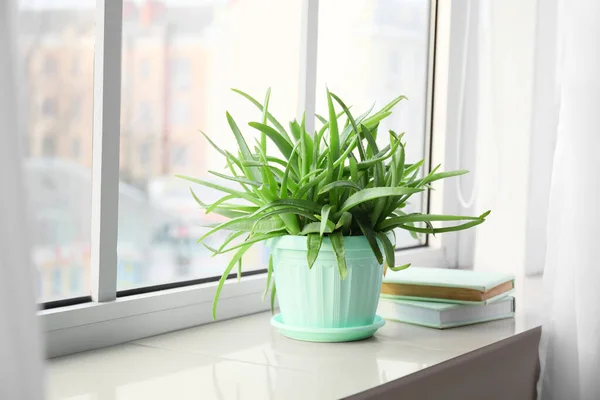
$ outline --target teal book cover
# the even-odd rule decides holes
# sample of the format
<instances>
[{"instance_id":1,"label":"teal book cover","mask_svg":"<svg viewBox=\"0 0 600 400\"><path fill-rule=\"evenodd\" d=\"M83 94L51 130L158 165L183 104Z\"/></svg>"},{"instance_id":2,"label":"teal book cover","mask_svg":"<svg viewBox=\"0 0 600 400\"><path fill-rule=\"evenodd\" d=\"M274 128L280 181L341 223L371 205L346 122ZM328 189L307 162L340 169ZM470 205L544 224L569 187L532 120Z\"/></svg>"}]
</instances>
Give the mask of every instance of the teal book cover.
<instances>
[{"instance_id":1,"label":"teal book cover","mask_svg":"<svg viewBox=\"0 0 600 400\"><path fill-rule=\"evenodd\" d=\"M433 302L402 300L388 300L382 299L379 304L377 314L388 320L402 322L439 329L444 329L486 322L513 317L515 312L515 299L511 296L507 296L502 299L490 304L484 305L468 305Z\"/></svg>"}]
</instances>

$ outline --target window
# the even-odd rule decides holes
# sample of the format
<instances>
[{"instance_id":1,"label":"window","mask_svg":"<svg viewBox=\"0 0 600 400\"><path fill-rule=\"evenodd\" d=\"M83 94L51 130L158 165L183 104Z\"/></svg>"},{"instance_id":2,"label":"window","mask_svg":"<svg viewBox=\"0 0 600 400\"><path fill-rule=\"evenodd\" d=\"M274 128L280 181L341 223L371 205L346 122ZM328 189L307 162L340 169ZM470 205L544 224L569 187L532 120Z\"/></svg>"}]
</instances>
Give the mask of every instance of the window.
<instances>
[{"instance_id":1,"label":"window","mask_svg":"<svg viewBox=\"0 0 600 400\"><path fill-rule=\"evenodd\" d=\"M71 118L73 121L77 121L80 119L81 111L82 100L81 96L77 96L72 99L71 100L70 114Z\"/></svg>"},{"instance_id":2,"label":"window","mask_svg":"<svg viewBox=\"0 0 600 400\"><path fill-rule=\"evenodd\" d=\"M179 167L183 167L187 165L187 149L185 145L173 145L171 148L171 153L170 157L172 165Z\"/></svg>"},{"instance_id":3,"label":"window","mask_svg":"<svg viewBox=\"0 0 600 400\"><path fill-rule=\"evenodd\" d=\"M59 268L55 268L52 272L52 295L55 296L59 296L63 290L62 289L62 270Z\"/></svg>"},{"instance_id":4,"label":"window","mask_svg":"<svg viewBox=\"0 0 600 400\"><path fill-rule=\"evenodd\" d=\"M71 157L75 160L79 159L81 152L81 140L78 138L76 138L72 140L71 145Z\"/></svg>"},{"instance_id":5,"label":"window","mask_svg":"<svg viewBox=\"0 0 600 400\"><path fill-rule=\"evenodd\" d=\"M41 152L43 157L54 157L56 154L56 136L49 134L44 137L42 143L42 150Z\"/></svg>"},{"instance_id":6,"label":"window","mask_svg":"<svg viewBox=\"0 0 600 400\"><path fill-rule=\"evenodd\" d=\"M180 90L185 90L189 88L191 84L191 79L190 62L187 58L179 57L171 60L171 76L173 87Z\"/></svg>"},{"instance_id":7,"label":"window","mask_svg":"<svg viewBox=\"0 0 600 400\"><path fill-rule=\"evenodd\" d=\"M81 66L79 57L75 56L72 58L71 65L71 71L70 71L72 76L77 76L79 75L81 70Z\"/></svg>"},{"instance_id":8,"label":"window","mask_svg":"<svg viewBox=\"0 0 600 400\"><path fill-rule=\"evenodd\" d=\"M172 102L171 111L171 122L174 126L178 126L188 128L190 122L189 107L189 103L185 99L181 99L177 98Z\"/></svg>"},{"instance_id":9,"label":"window","mask_svg":"<svg viewBox=\"0 0 600 400\"><path fill-rule=\"evenodd\" d=\"M152 105L149 101L141 101L137 106L136 122L136 126L140 134L144 135L148 135L150 130L154 128L154 117Z\"/></svg>"},{"instance_id":10,"label":"window","mask_svg":"<svg viewBox=\"0 0 600 400\"><path fill-rule=\"evenodd\" d=\"M391 116L382 123L379 132L386 132L391 129L406 133L407 149L407 162L415 162L425 158L427 131L428 70L430 1L424 0L320 0L319 5L319 23L317 77L317 112L326 114L326 105L323 93L325 87L349 101L353 101L352 106L359 114L371 106L373 101L380 107L399 95L405 95L409 100L400 105ZM396 232L398 248L422 245L425 238L415 239L405 230ZM396 75L400 62L405 60L410 60L418 66L410 74ZM424 210L426 197L415 197L415 201L407 207L410 213ZM359 62L348 62L347 54L358 54L363 59ZM406 15L413 15L414 23L406 24Z\"/></svg>"},{"instance_id":11,"label":"window","mask_svg":"<svg viewBox=\"0 0 600 400\"><path fill-rule=\"evenodd\" d=\"M81 289L80 287L82 282L82 271L81 269L77 267L73 267L70 271L69 278L69 289L71 294L76 295L80 293Z\"/></svg>"},{"instance_id":12,"label":"window","mask_svg":"<svg viewBox=\"0 0 600 400\"><path fill-rule=\"evenodd\" d=\"M100 104L92 104L93 79L64 94L83 93L78 110L58 116L57 104L70 104L60 92L47 113L53 124L54 139L36 137L32 121L30 142L56 155L52 164L30 159L28 182L36 196L31 209L37 220L51 221L45 240L33 250L42 282L42 301L92 294L93 301L87 306L104 311L86 314L87 307L65 310L79 315L54 321L54 334L84 324L100 324L117 319L136 325L145 320L155 333L208 321L208 306L215 290L209 283L218 280L228 257L211 257L211 253L195 242L207 225L221 220L199 211L189 192L189 183L175 178L174 173L184 173L206 180L214 179L208 170L223 171L222 160L197 131L206 132L217 145L228 150L237 147L223 113L228 109L250 140L247 122L259 118L260 113L229 88L239 88L261 99L268 87L272 90L270 111L284 121L299 117L299 110L322 113L325 86L349 101L356 110L369 108L373 99L380 105L401 93L410 98L388 124L408 133L410 161L425 158L430 165L434 24L436 14L433 0L322 0L164 1L160 8L153 2L128 2L126 12L121 12L122 0L98 2L87 0L73 12L65 11L60 20L94 23L94 15L107 16L96 31L104 37L93 51L94 34L80 38L92 56L80 57L81 76L92 70L105 90ZM239 285L226 285L221 298L244 305L223 311L220 317L229 317L269 308L257 296L264 288L268 250L256 247L243 258L246 275ZM403 236L398 239L398 249L417 247L400 253L396 260L424 265L450 265L447 256L454 251L449 240ZM103 124L93 132L96 152L91 170L90 126L82 126L79 138L62 139L64 128L76 114L86 115L90 107ZM42 81L31 78L31 99L40 99L49 92ZM453 200L433 202L427 195L411 206L416 211L440 202L444 210ZM68 47L74 44L60 36L53 24L48 24L53 45ZM52 355L85 347L82 341L61 341L64 350L51 350ZM61 10L39 7L31 11L54 17ZM210 189L194 188L207 201L216 196ZM118 343L119 334L104 337L98 343ZM57 157L59 139L68 157ZM98 248L91 248L90 233L98 239ZM225 238L214 237L209 245L216 246ZM305 29L319 23L317 35ZM58 311L42 314L51 320ZM123 300L106 307L117 296ZM117 86L128 80L127 90ZM144 7L153 7L152 12L142 12ZM72 301L91 301L86 296ZM51 271L60 270L60 279ZM120 106L121 122L116 118ZM55 66L71 64L60 61Z\"/></svg>"},{"instance_id":13,"label":"window","mask_svg":"<svg viewBox=\"0 0 600 400\"><path fill-rule=\"evenodd\" d=\"M248 108L244 100L229 90L238 87L262 98L267 87L272 86L273 112L289 120L297 115L298 105L299 65L302 0L247 0L234 2L207 2L197 5L189 4L180 6L173 2L165 2L166 9L155 11L147 24L158 31L165 30L165 14L171 16L169 50L177 54L169 63L171 72L166 83L158 73L147 76L146 82L121 99L124 113L130 98L138 98L137 89L149 98L170 99L170 112L164 126L156 126L159 135L153 134L154 152L151 157L139 157L139 165L128 166L128 171L121 170L122 177L132 176L147 190L127 191L120 194L120 209L127 210L128 217L119 221L118 258L124 264L138 264L143 270L135 281L127 268L119 269L117 279L118 290L218 276L226 264L227 257L211 258L210 251L194 243L203 230L198 225L219 221L212 216L200 213L189 193L188 184L173 177L175 171L196 175L205 179L213 179L207 170L221 168L222 163L198 133L197 128L209 133L218 144L226 148L233 148L236 140L229 133L224 111L229 109L241 126L257 117L256 109ZM123 54L123 65L127 65L129 58L136 59L141 57L140 70L146 69L148 65L165 65L165 42L162 36L133 35L129 28L139 24L137 20L125 19L123 28L128 32L128 52ZM264 269L268 258L267 250L256 247L245 259L245 271ZM147 114L155 116L156 120L162 120L167 109L162 107L151 110L143 103L138 107L140 123L151 121ZM195 86L190 86L192 61L204 68L195 72ZM186 156L186 150L175 143L183 138L194 157ZM215 196L208 190L196 188L203 197ZM261 62L248 62L256 59L256 54L261 54ZM148 233L140 236L138 230Z\"/></svg>"},{"instance_id":14,"label":"window","mask_svg":"<svg viewBox=\"0 0 600 400\"><path fill-rule=\"evenodd\" d=\"M151 146L150 144L146 142L147 143L142 143L139 147L139 151L138 158L140 165L144 166L148 164L150 162L151 154Z\"/></svg>"},{"instance_id":15,"label":"window","mask_svg":"<svg viewBox=\"0 0 600 400\"><path fill-rule=\"evenodd\" d=\"M55 98L45 98L42 103L42 115L45 117L55 117L57 113L57 109L56 100Z\"/></svg>"},{"instance_id":16,"label":"window","mask_svg":"<svg viewBox=\"0 0 600 400\"><path fill-rule=\"evenodd\" d=\"M41 303L67 300L71 298L90 295L88 273L90 262L91 188L90 169L92 154L82 143L91 143L92 122L81 119L80 114L93 108L93 89L95 0L81 0L76 2L65 2L59 7L53 2L18 1L18 18L16 44L23 72L17 76L17 84L29 111L23 125L25 153L29 155L24 161L25 184L28 192L32 194L28 203L32 236L31 257L38 272L40 294L38 299ZM77 275L69 273L73 268L82 272ZM60 106L64 104L67 112L61 112ZM79 79L69 79L78 73ZM77 98L76 93L87 94Z\"/></svg>"},{"instance_id":17,"label":"window","mask_svg":"<svg viewBox=\"0 0 600 400\"><path fill-rule=\"evenodd\" d=\"M43 70L45 75L48 76L52 76L55 74L57 69L56 60L53 55L46 55L44 59Z\"/></svg>"},{"instance_id":18,"label":"window","mask_svg":"<svg viewBox=\"0 0 600 400\"><path fill-rule=\"evenodd\" d=\"M150 74L150 60L147 58L143 58L140 60L139 69L140 78L145 79L149 78Z\"/></svg>"}]
</instances>

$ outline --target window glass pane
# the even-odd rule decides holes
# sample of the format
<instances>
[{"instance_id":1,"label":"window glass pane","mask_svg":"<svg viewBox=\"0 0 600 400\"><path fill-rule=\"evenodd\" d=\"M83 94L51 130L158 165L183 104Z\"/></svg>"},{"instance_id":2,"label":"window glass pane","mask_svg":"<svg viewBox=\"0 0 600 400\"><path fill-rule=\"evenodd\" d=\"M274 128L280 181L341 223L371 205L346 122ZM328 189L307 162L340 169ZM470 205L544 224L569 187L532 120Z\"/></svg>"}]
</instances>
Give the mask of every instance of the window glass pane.
<instances>
[{"instance_id":1,"label":"window glass pane","mask_svg":"<svg viewBox=\"0 0 600 400\"><path fill-rule=\"evenodd\" d=\"M285 122L297 117L301 9L302 0L216 0L202 1L125 2L123 17L123 57L118 258L118 290L221 275L229 256L211 258L211 253L195 241L206 230L198 226L221 221L213 214L205 215L190 196L189 183L173 177L177 173L213 181L217 179L207 170L224 171L224 161L204 139L198 130L204 131L221 147L232 150L237 146L225 119L225 111L229 110L249 140L254 141L247 122L262 118L257 109L229 88L239 88L262 100L267 87L272 87L271 111ZM268 261L266 249L256 246L244 259L244 270L265 269ZM193 189L202 200L213 202L219 193L197 186ZM218 247L225 237L221 235L210 240L210 245Z\"/></svg>"},{"instance_id":2,"label":"window glass pane","mask_svg":"<svg viewBox=\"0 0 600 400\"><path fill-rule=\"evenodd\" d=\"M85 0L61 2L20 0L18 19L18 46L22 68L18 83L22 115L19 116L22 129L21 135L26 158L25 165L32 239L32 258L39 274L39 298L40 302L89 295L90 207L92 148L93 73L95 0Z\"/></svg>"},{"instance_id":3,"label":"window glass pane","mask_svg":"<svg viewBox=\"0 0 600 400\"><path fill-rule=\"evenodd\" d=\"M359 115L368 110L373 103L379 108L400 94L409 98L394 109L394 113L380 125L379 132L387 132L391 129L398 133L406 132L405 139L407 143L407 164L424 158L426 139L426 119L430 0L319 0L318 66L317 71L317 113L327 113L325 86L341 97L355 115ZM421 244L421 240L414 239L404 230L397 233L397 247L407 247ZM407 206L407 212L418 212L422 210L422 197L413 196L412 203ZM378 138L385 139L387 135L380 134Z\"/></svg>"}]
</instances>

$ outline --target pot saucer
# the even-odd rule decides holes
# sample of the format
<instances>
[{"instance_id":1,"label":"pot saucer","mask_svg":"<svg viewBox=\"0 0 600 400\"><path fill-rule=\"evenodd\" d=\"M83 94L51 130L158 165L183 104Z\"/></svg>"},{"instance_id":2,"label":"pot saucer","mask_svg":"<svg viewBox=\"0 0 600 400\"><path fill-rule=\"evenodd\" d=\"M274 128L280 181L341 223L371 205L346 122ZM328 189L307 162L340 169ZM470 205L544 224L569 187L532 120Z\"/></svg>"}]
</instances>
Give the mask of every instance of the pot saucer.
<instances>
[{"instance_id":1,"label":"pot saucer","mask_svg":"<svg viewBox=\"0 0 600 400\"><path fill-rule=\"evenodd\" d=\"M317 328L289 326L284 323L281 314L277 314L271 318L271 325L278 329L283 335L289 338L303 341L318 342L342 342L362 340L370 337L380 328L385 324L385 320L376 314L373 324L361 326L342 328Z\"/></svg>"}]
</instances>

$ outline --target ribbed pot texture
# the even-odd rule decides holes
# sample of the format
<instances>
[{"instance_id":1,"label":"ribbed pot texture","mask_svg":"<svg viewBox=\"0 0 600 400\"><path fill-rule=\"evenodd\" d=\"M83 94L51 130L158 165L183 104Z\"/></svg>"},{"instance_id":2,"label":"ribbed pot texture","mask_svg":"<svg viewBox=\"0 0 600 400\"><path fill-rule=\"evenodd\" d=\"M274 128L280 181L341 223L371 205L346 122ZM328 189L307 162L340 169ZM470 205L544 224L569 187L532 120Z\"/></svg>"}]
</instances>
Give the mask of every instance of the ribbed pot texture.
<instances>
[{"instance_id":1,"label":"ribbed pot texture","mask_svg":"<svg viewBox=\"0 0 600 400\"><path fill-rule=\"evenodd\" d=\"M340 277L336 257L329 239L325 236L317 259L312 268L308 269L306 237L289 235L274 239L270 244L272 250L274 266L274 275L280 309L284 323L291 326L317 328L342 328L369 325L373 323L379 299L382 281L383 265L378 263L365 237L361 236L344 237L344 243L348 273L343 281Z\"/></svg>"}]
</instances>

